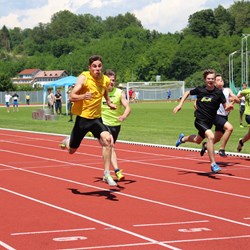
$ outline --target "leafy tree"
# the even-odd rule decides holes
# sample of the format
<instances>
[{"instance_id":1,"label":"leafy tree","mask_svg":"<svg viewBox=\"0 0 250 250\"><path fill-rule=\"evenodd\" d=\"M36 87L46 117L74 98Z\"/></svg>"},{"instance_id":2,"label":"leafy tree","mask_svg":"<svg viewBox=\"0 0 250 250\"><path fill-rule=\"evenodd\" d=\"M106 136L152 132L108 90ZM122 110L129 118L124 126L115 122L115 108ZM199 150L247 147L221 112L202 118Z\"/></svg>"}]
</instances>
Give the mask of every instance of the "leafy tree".
<instances>
[{"instance_id":1,"label":"leafy tree","mask_svg":"<svg viewBox=\"0 0 250 250\"><path fill-rule=\"evenodd\" d=\"M235 24L234 19L228 10L226 10L223 6L219 5L214 11L214 15L216 22L218 26L219 35L232 35L234 30L234 26Z\"/></svg>"},{"instance_id":2,"label":"leafy tree","mask_svg":"<svg viewBox=\"0 0 250 250\"><path fill-rule=\"evenodd\" d=\"M218 30L216 24L216 20L213 11L210 9L206 9L208 10L203 10L195 13L190 16L188 20L188 27L191 33L192 33L201 37L204 37L208 36L217 37L218 35Z\"/></svg>"},{"instance_id":3,"label":"leafy tree","mask_svg":"<svg viewBox=\"0 0 250 250\"><path fill-rule=\"evenodd\" d=\"M77 15L74 14L67 10L63 10L65 11L60 11L54 14L51 19L51 23L49 24L47 29L50 34L51 39L67 38L71 36L73 34L77 33L79 29L78 23L78 19Z\"/></svg>"},{"instance_id":4,"label":"leafy tree","mask_svg":"<svg viewBox=\"0 0 250 250\"><path fill-rule=\"evenodd\" d=\"M7 74L1 73L0 74L0 91L6 91L11 90L13 89L12 82L11 84L10 78Z\"/></svg>"},{"instance_id":5,"label":"leafy tree","mask_svg":"<svg viewBox=\"0 0 250 250\"><path fill-rule=\"evenodd\" d=\"M124 29L131 26L134 26L142 28L141 22L132 14L130 13L126 13L124 16L122 15L121 14L115 17L108 17L104 22L105 30L109 32L116 32Z\"/></svg>"},{"instance_id":6,"label":"leafy tree","mask_svg":"<svg viewBox=\"0 0 250 250\"><path fill-rule=\"evenodd\" d=\"M51 44L51 52L54 56L58 58L59 57L64 54L70 54L68 53L72 52L73 48L69 43L68 40L64 39L59 39L55 41L52 41Z\"/></svg>"},{"instance_id":7,"label":"leafy tree","mask_svg":"<svg viewBox=\"0 0 250 250\"><path fill-rule=\"evenodd\" d=\"M235 20L235 33L241 35L241 34L247 27L249 32L250 32L250 28L249 30L250 24L250 2L242 0L243 1L239 1L235 2L234 3L229 9L229 11L234 18Z\"/></svg>"},{"instance_id":8,"label":"leafy tree","mask_svg":"<svg viewBox=\"0 0 250 250\"><path fill-rule=\"evenodd\" d=\"M11 42L10 35L9 31L5 25L4 25L1 30L0 33L0 46L5 49L5 50L10 51L11 47Z\"/></svg>"}]
</instances>

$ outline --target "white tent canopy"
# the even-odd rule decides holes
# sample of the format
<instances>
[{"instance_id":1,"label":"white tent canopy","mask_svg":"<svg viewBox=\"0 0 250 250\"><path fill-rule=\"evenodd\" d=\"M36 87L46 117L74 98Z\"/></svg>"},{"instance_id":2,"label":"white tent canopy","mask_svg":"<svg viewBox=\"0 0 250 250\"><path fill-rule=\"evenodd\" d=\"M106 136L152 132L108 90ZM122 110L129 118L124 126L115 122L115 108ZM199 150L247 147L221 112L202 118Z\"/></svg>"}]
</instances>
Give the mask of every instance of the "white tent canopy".
<instances>
[{"instance_id":1,"label":"white tent canopy","mask_svg":"<svg viewBox=\"0 0 250 250\"><path fill-rule=\"evenodd\" d=\"M43 85L43 108L45 108L45 105L47 97L47 89L49 88L53 88L55 94L57 88L62 87L64 87L65 92L66 106L66 114L68 114L68 93L67 95L68 87L71 86L73 84L75 84L77 80L77 77L72 76L68 76L52 82L47 83Z\"/></svg>"}]
</instances>

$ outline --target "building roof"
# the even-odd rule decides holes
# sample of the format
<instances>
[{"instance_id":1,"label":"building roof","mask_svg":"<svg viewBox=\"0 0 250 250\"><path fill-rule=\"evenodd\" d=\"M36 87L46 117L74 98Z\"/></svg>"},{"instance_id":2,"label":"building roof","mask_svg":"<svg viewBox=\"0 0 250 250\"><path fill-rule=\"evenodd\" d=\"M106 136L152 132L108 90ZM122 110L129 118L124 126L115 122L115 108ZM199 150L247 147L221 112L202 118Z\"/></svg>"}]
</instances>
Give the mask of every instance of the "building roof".
<instances>
[{"instance_id":1,"label":"building roof","mask_svg":"<svg viewBox=\"0 0 250 250\"><path fill-rule=\"evenodd\" d=\"M19 74L18 72L18 75L31 75L41 70L39 69L26 69L22 70Z\"/></svg>"},{"instance_id":2,"label":"building roof","mask_svg":"<svg viewBox=\"0 0 250 250\"><path fill-rule=\"evenodd\" d=\"M44 71L39 71L35 76L35 78L38 78L43 77L41 78L50 77L55 77L57 78L61 76L65 73L67 74L65 70L48 70Z\"/></svg>"}]
</instances>

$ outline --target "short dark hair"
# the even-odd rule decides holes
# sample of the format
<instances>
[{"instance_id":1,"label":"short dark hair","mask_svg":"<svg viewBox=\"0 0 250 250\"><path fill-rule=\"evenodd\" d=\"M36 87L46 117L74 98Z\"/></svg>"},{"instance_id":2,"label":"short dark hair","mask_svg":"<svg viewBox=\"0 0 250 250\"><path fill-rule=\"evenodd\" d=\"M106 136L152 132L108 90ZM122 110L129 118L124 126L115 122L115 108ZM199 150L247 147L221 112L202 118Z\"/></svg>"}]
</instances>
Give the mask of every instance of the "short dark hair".
<instances>
[{"instance_id":1,"label":"short dark hair","mask_svg":"<svg viewBox=\"0 0 250 250\"><path fill-rule=\"evenodd\" d=\"M88 63L89 67L93 62L98 60L102 62L102 57L99 55L92 55L89 59L89 65Z\"/></svg>"},{"instance_id":2,"label":"short dark hair","mask_svg":"<svg viewBox=\"0 0 250 250\"><path fill-rule=\"evenodd\" d=\"M113 70L109 69L107 69L104 73L105 75L110 76L114 76L116 79L116 74Z\"/></svg>"},{"instance_id":3,"label":"short dark hair","mask_svg":"<svg viewBox=\"0 0 250 250\"><path fill-rule=\"evenodd\" d=\"M207 75L210 74L215 74L216 76L216 74L215 70L211 69L208 69L204 70L203 74L203 78L206 79Z\"/></svg>"}]
</instances>

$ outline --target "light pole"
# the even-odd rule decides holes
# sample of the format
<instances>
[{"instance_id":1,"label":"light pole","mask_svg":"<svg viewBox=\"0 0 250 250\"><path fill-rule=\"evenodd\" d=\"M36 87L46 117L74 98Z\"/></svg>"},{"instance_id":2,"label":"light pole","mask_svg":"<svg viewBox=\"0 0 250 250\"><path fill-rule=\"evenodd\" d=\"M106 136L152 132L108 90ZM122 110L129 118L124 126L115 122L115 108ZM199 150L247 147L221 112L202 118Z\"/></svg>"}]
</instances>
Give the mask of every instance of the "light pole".
<instances>
[{"instance_id":1,"label":"light pole","mask_svg":"<svg viewBox=\"0 0 250 250\"><path fill-rule=\"evenodd\" d=\"M233 83L234 81L234 63L233 58L235 54L239 52L238 50L236 51L235 51L229 55L229 83Z\"/></svg>"},{"instance_id":2,"label":"light pole","mask_svg":"<svg viewBox=\"0 0 250 250\"><path fill-rule=\"evenodd\" d=\"M72 77L72 59L71 55L74 53L70 52L69 51L70 59L70 74Z\"/></svg>"},{"instance_id":3,"label":"light pole","mask_svg":"<svg viewBox=\"0 0 250 250\"><path fill-rule=\"evenodd\" d=\"M248 38L250 35L250 34L243 34L242 42L241 47L241 58L242 74L242 83L245 82L247 83L248 86L248 69L249 71L248 67L249 63L248 62ZM245 61L244 58L244 53L245 55ZM245 46L245 51L244 49Z\"/></svg>"}]
</instances>

